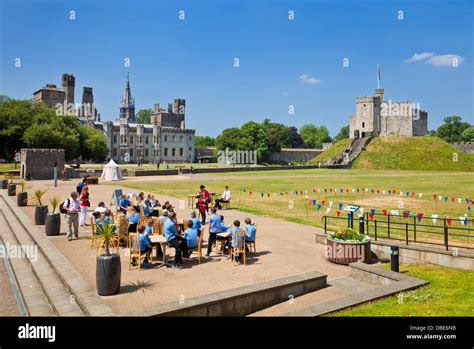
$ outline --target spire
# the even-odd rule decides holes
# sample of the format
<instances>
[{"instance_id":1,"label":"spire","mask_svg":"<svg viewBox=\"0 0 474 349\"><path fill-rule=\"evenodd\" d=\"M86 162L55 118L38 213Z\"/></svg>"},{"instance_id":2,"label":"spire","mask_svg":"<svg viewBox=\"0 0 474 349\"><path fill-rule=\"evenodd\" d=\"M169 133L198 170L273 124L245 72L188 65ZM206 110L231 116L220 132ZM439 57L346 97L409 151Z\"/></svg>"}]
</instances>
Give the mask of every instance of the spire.
<instances>
[{"instance_id":1,"label":"spire","mask_svg":"<svg viewBox=\"0 0 474 349\"><path fill-rule=\"evenodd\" d=\"M128 122L134 123L135 121L135 101L131 94L131 91L129 77L129 73L127 73L127 77L125 89L124 93L121 100L120 109L120 113L119 117L120 119L124 119Z\"/></svg>"}]
</instances>

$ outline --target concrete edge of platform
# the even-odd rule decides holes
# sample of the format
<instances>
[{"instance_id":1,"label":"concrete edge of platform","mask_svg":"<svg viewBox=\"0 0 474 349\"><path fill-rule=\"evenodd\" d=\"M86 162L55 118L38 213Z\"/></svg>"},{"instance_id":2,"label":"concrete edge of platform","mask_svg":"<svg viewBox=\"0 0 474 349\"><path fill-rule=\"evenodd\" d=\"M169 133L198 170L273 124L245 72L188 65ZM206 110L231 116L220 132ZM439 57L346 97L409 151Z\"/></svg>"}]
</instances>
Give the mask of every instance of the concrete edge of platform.
<instances>
[{"instance_id":1,"label":"concrete edge of platform","mask_svg":"<svg viewBox=\"0 0 474 349\"><path fill-rule=\"evenodd\" d=\"M62 282L64 286L71 294L71 301L75 301L84 310L86 315L93 316L111 316L115 315L112 309L95 291L89 283L45 235L30 219L23 210L17 208L11 198L6 194L6 190L0 190L0 194L4 199L7 205L29 234L35 243L46 258L56 274ZM40 277L38 282L42 282Z\"/></svg>"},{"instance_id":2,"label":"concrete edge of platform","mask_svg":"<svg viewBox=\"0 0 474 349\"><path fill-rule=\"evenodd\" d=\"M141 311L127 313L128 316L243 316L282 302L288 300L290 296L295 297L324 288L327 284L327 275L315 272L306 273L268 281L256 284L191 298L182 302L174 302L157 306Z\"/></svg>"},{"instance_id":3,"label":"concrete edge of platform","mask_svg":"<svg viewBox=\"0 0 474 349\"><path fill-rule=\"evenodd\" d=\"M281 316L318 316L338 311L372 301L394 295L403 291L407 291L415 289L428 284L430 282L403 274L390 271L373 265L358 262L350 264L351 272L351 276L361 280L361 281L377 285L382 287L375 287L370 290L346 296L342 298L325 302L312 306L283 314Z\"/></svg>"},{"instance_id":4,"label":"concrete edge of platform","mask_svg":"<svg viewBox=\"0 0 474 349\"><path fill-rule=\"evenodd\" d=\"M371 243L371 251L376 254L379 259L389 259L391 252L390 246L395 245L399 245L399 259L401 263L429 263L453 268L457 268L470 270L474 270L474 253L456 250L448 251L444 249L420 245L408 245L395 241L385 241L379 240L375 242L372 238ZM326 244L326 234L319 232L315 234L316 238L316 243L321 244Z\"/></svg>"}]
</instances>

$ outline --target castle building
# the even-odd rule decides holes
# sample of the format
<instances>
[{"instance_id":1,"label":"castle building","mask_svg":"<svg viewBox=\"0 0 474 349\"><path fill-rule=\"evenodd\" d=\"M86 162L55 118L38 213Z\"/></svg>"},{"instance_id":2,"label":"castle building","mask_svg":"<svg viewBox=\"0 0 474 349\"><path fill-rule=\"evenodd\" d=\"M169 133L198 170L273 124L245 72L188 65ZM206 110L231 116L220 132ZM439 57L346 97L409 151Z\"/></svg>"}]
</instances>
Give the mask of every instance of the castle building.
<instances>
[{"instance_id":1,"label":"castle building","mask_svg":"<svg viewBox=\"0 0 474 349\"><path fill-rule=\"evenodd\" d=\"M372 136L422 136L428 134L428 126L427 124L428 116L427 112L420 109L410 101L397 102L384 100L384 89L376 88L374 96L366 96L356 98L356 112L349 117L350 138L362 138Z\"/></svg>"},{"instance_id":2,"label":"castle building","mask_svg":"<svg viewBox=\"0 0 474 349\"><path fill-rule=\"evenodd\" d=\"M92 120L95 121L96 119L100 121L100 115L97 111L94 105L93 91L93 87L83 87L82 103L78 106L75 105L75 100L74 96L75 92L75 77L71 74L64 73L62 76L62 86L58 88L56 84L49 83L44 86L33 93L35 103L44 102L49 107L57 110L60 109L62 114L75 115L82 121Z\"/></svg>"},{"instance_id":3,"label":"castle building","mask_svg":"<svg viewBox=\"0 0 474 349\"><path fill-rule=\"evenodd\" d=\"M48 107L57 108L61 105L68 108L68 114L76 115L81 122L102 131L106 135L109 152L108 157L119 163L175 163L194 162L195 152L195 130L185 128L185 99L175 99L173 104L169 103L167 109L161 109L159 103L155 104L151 118L151 124L137 124L135 114L135 100L132 96L129 78L128 74L124 91L119 108L119 115L115 122L110 121L100 122L100 116L95 107L92 87L83 87L82 104L74 106L74 97L75 79L72 74L62 74L62 88L50 83L33 93L35 102L44 102Z\"/></svg>"},{"instance_id":4,"label":"castle building","mask_svg":"<svg viewBox=\"0 0 474 349\"><path fill-rule=\"evenodd\" d=\"M161 109L159 103L155 104L153 112L150 118L152 124L137 124L135 114L135 101L131 93L129 77L127 76L126 86L120 103L118 119L114 122L90 122L91 125L103 131L108 140L109 157L118 163L175 163L194 162L195 146L195 130L185 128L185 99L175 99L173 104L168 104L168 109Z\"/></svg>"}]
</instances>

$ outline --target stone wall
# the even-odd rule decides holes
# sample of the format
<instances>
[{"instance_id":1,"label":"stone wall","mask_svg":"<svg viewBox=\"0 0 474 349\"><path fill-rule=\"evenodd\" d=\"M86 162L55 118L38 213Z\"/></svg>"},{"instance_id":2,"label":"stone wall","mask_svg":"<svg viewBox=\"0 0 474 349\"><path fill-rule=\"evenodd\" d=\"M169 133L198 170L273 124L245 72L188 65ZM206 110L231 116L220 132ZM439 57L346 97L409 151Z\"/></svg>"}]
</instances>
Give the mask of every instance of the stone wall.
<instances>
[{"instance_id":1,"label":"stone wall","mask_svg":"<svg viewBox=\"0 0 474 349\"><path fill-rule=\"evenodd\" d=\"M279 152L275 152L271 154L270 159L272 162L285 163L285 164L295 162L305 162L309 161L323 152L323 149L298 149L284 148Z\"/></svg>"},{"instance_id":2,"label":"stone wall","mask_svg":"<svg viewBox=\"0 0 474 349\"><path fill-rule=\"evenodd\" d=\"M473 154L474 154L474 142L454 142L456 143L451 143L453 146L466 153Z\"/></svg>"},{"instance_id":3,"label":"stone wall","mask_svg":"<svg viewBox=\"0 0 474 349\"><path fill-rule=\"evenodd\" d=\"M20 169L20 178L25 179L37 180L52 179L54 178L54 165L57 164L58 170L58 179L60 177L65 165L65 149L44 149L26 148L21 150Z\"/></svg>"}]
</instances>

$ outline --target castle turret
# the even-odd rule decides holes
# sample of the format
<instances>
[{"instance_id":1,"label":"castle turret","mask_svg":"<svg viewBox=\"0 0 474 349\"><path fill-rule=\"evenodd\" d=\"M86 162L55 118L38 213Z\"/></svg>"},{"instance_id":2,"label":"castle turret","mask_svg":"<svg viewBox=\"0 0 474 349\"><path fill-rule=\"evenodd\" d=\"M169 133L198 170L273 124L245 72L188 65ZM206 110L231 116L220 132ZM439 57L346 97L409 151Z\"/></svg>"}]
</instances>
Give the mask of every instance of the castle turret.
<instances>
[{"instance_id":1,"label":"castle turret","mask_svg":"<svg viewBox=\"0 0 474 349\"><path fill-rule=\"evenodd\" d=\"M63 89L65 93L65 100L67 104L74 104L74 95L75 83L75 79L74 75L66 73L62 75L62 83Z\"/></svg>"},{"instance_id":2,"label":"castle turret","mask_svg":"<svg viewBox=\"0 0 474 349\"><path fill-rule=\"evenodd\" d=\"M125 90L121 101L119 119L124 120L128 123L134 123L136 122L135 115L135 101L131 94L131 91L129 79L129 75L127 73L127 78Z\"/></svg>"}]
</instances>

